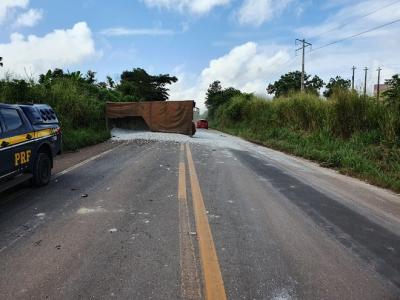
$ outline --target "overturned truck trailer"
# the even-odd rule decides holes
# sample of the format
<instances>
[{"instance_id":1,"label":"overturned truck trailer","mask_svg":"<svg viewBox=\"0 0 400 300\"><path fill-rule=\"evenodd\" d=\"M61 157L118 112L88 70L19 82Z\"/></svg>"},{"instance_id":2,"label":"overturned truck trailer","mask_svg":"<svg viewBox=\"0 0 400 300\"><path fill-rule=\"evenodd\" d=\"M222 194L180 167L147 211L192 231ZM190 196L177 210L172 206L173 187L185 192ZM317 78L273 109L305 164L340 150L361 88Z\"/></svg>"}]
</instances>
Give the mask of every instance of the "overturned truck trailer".
<instances>
[{"instance_id":1,"label":"overturned truck trailer","mask_svg":"<svg viewBox=\"0 0 400 300\"><path fill-rule=\"evenodd\" d=\"M195 127L193 121L193 110L195 106L195 101L150 101L148 102L108 102L106 105L106 116L108 126L133 129L147 129L156 132L178 133L192 136L195 132Z\"/></svg>"}]
</instances>

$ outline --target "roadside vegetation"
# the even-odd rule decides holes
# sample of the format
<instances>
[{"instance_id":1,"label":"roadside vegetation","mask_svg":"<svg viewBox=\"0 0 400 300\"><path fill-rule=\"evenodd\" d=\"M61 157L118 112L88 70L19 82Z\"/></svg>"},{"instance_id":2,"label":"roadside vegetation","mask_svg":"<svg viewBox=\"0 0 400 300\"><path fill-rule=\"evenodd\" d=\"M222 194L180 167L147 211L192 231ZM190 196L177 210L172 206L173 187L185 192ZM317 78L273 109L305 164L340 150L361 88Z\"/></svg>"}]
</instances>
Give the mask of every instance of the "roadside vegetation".
<instances>
[{"instance_id":1,"label":"roadside vegetation","mask_svg":"<svg viewBox=\"0 0 400 300\"><path fill-rule=\"evenodd\" d=\"M365 97L349 89L350 83L338 77L331 79L325 92L326 98L320 98L318 91L322 86L315 76L304 94L299 92L300 86L293 87L292 80L288 86L283 81L297 76L291 76L282 75L283 79L268 87L271 92L278 92L279 96L271 100L238 91L221 100L222 96L232 89L222 89L219 82L211 83L207 96L207 105L212 126L218 129L266 146L319 162L322 166L337 169L342 173L358 177L376 185L400 191L400 81L397 75L387 82L391 87L379 101L374 97Z\"/></svg>"},{"instance_id":2,"label":"roadside vegetation","mask_svg":"<svg viewBox=\"0 0 400 300\"><path fill-rule=\"evenodd\" d=\"M62 124L63 138L63 149L67 151L74 150L101 142L110 138L110 133L106 130L105 113L105 105L107 101L123 102L132 101L136 102L143 101L164 101L168 99L168 92L167 85L177 81L177 77L172 77L167 74L154 76L150 75L143 69L134 69L130 71L123 71L120 81L117 85L112 78L107 76L107 82L98 82L95 72L89 71L85 74L79 72L65 72L59 68L54 71L50 70L45 74L40 75L38 81L31 79L27 80L14 78L8 75L0 81L0 103L45 103L51 105L56 112Z\"/></svg>"}]
</instances>

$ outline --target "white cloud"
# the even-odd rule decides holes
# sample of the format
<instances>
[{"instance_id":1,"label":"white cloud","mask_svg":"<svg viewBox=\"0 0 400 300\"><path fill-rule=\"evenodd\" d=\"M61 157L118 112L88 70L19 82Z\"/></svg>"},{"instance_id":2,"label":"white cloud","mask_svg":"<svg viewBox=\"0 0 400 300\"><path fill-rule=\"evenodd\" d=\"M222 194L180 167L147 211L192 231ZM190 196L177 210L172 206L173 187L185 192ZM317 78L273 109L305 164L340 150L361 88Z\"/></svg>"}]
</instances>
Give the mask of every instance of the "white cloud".
<instances>
[{"instance_id":1,"label":"white cloud","mask_svg":"<svg viewBox=\"0 0 400 300\"><path fill-rule=\"evenodd\" d=\"M341 8L338 12L327 19L319 25L308 26L297 29L297 32L308 38L314 38L321 42L328 40L338 39L343 38L388 22L400 18L400 3L397 3L391 6L384 7L394 2L389 0L376 2L378 1L369 0L361 3L350 4ZM360 38L367 37L368 39L372 35L376 36L378 35L383 36L387 34L387 29L376 31L369 35L360 36ZM370 14L370 13L378 9L382 9L374 13Z\"/></svg>"},{"instance_id":2,"label":"white cloud","mask_svg":"<svg viewBox=\"0 0 400 300\"><path fill-rule=\"evenodd\" d=\"M306 68L310 73L317 74L327 81L331 77L338 75L347 78L351 78L351 68L354 64L357 68L356 75L356 86L360 87L363 85L364 77L363 67L369 67L367 86L370 93L377 80L377 74L376 70L380 65L383 69L382 74L383 79L391 77L395 73L400 73L400 69L397 63L398 59L398 50L400 47L400 40L396 37L400 36L400 22L359 36L355 38L346 40L311 53L307 54ZM383 8L394 1L387 0L385 1L366 1L349 4L341 7L339 11L323 22L310 27L299 28L298 33L308 39L308 41L313 43L314 50L331 42L337 41L342 39L400 18L400 2L387 8ZM380 8L376 13L368 14Z\"/></svg>"},{"instance_id":3,"label":"white cloud","mask_svg":"<svg viewBox=\"0 0 400 300\"><path fill-rule=\"evenodd\" d=\"M152 36L167 35L172 35L175 33L173 30L157 28L135 28L117 27L113 27L115 28L110 28L106 29L101 32L103 35L110 36L129 36L148 35Z\"/></svg>"},{"instance_id":4,"label":"white cloud","mask_svg":"<svg viewBox=\"0 0 400 300\"><path fill-rule=\"evenodd\" d=\"M252 93L266 95L266 90L267 82L274 80L280 73L289 70L282 68L287 67L287 63L290 61L289 53L287 48L274 45L261 46L253 42L249 42L242 45L235 47L227 54L218 58L211 60L207 68L204 69L194 82L191 82L192 87L188 87L189 83L184 81L189 77L183 72L178 72L179 82L171 88L171 99L193 99L197 101L197 105L204 110L204 102L206 90L211 83L216 80L220 80L224 87L233 87L242 91Z\"/></svg>"},{"instance_id":5,"label":"white cloud","mask_svg":"<svg viewBox=\"0 0 400 300\"><path fill-rule=\"evenodd\" d=\"M210 61L208 66L199 74L191 75L181 69L176 73L180 81L171 87L171 98L196 100L200 108L204 109L205 92L212 81L220 80L224 88L231 86L243 91L266 95L265 89L268 83L273 82L286 72L300 69L300 57L293 57L293 44L286 45L262 44L250 42L233 48L226 54ZM339 75L347 79L351 79L351 66L356 65L356 88L362 89L364 78L364 66L369 68L367 88L371 94L373 87L377 80L377 74L376 70L380 65L383 69L381 75L382 82L396 73L400 73L400 66L398 58L398 49L400 49L400 22L385 28L312 52L307 52L306 59L306 73L314 75L319 75L326 83L332 77ZM318 36L324 31L335 28L339 25L358 18L380 7L392 3L388 0L384 2L369 1L359 2L344 6L335 14L322 23L309 27L300 28L297 33L299 37L303 36L313 43L314 49L322 45L385 23L400 17L400 3L395 6L389 7L342 28L332 30L329 34Z\"/></svg>"},{"instance_id":6,"label":"white cloud","mask_svg":"<svg viewBox=\"0 0 400 300\"><path fill-rule=\"evenodd\" d=\"M0 72L12 72L18 75L23 75L27 73L30 75L37 75L48 70L56 67L61 68L72 66L79 64L86 60L96 56L96 52L91 30L85 22L81 22L74 25L71 29L61 30L56 30L41 37L33 35L25 36L19 33L13 33L10 37L10 42L6 43L0 44L0 52L4 58L4 67Z\"/></svg>"},{"instance_id":7,"label":"white cloud","mask_svg":"<svg viewBox=\"0 0 400 300\"><path fill-rule=\"evenodd\" d=\"M23 13L18 16L16 22L15 20L14 26L19 27L30 27L34 26L41 20L43 16L43 12L42 10L34 9L29 9L29 10Z\"/></svg>"},{"instance_id":8,"label":"white cloud","mask_svg":"<svg viewBox=\"0 0 400 300\"><path fill-rule=\"evenodd\" d=\"M29 0L1 0L0 3L0 23L4 22L7 17L7 14L12 10L18 8L25 8L28 6L29 2Z\"/></svg>"},{"instance_id":9,"label":"white cloud","mask_svg":"<svg viewBox=\"0 0 400 300\"><path fill-rule=\"evenodd\" d=\"M238 20L240 24L248 25L259 26L277 16L279 16L292 0L245 0L237 13Z\"/></svg>"},{"instance_id":10,"label":"white cloud","mask_svg":"<svg viewBox=\"0 0 400 300\"><path fill-rule=\"evenodd\" d=\"M252 92L259 93L264 91L267 77L280 67L281 64L289 60L289 54L285 51L271 51L265 47L261 47L257 44L253 42L248 43L235 47L227 54L219 58L210 61L209 66L201 72L201 76L202 80L205 84L209 84L213 81L218 79L225 85L234 87L242 90L246 92Z\"/></svg>"},{"instance_id":11,"label":"white cloud","mask_svg":"<svg viewBox=\"0 0 400 300\"><path fill-rule=\"evenodd\" d=\"M210 11L215 7L224 5L229 4L232 0L143 0L147 6L152 7L165 8L171 10L177 10L181 12L188 12L199 15L208 13Z\"/></svg>"}]
</instances>

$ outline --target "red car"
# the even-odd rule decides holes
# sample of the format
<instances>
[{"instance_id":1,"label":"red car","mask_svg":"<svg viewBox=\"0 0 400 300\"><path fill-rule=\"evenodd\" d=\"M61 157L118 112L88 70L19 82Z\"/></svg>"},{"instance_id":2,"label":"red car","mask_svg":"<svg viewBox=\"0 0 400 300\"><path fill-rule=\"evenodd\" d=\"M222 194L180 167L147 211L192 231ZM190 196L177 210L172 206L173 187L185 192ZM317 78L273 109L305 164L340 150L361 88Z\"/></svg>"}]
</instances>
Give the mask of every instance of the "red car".
<instances>
[{"instance_id":1,"label":"red car","mask_svg":"<svg viewBox=\"0 0 400 300\"><path fill-rule=\"evenodd\" d=\"M208 129L208 121L204 119L200 119L202 120L198 120L197 123L196 127L199 128Z\"/></svg>"}]
</instances>

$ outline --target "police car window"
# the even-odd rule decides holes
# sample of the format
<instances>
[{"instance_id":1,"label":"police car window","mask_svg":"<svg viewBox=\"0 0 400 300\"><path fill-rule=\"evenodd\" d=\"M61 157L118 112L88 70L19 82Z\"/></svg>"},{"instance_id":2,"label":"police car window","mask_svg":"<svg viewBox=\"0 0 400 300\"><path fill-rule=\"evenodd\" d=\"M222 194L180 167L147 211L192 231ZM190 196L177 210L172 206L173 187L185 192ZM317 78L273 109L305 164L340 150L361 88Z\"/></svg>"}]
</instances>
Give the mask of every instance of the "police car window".
<instances>
[{"instance_id":1,"label":"police car window","mask_svg":"<svg viewBox=\"0 0 400 300\"><path fill-rule=\"evenodd\" d=\"M6 131L13 131L18 129L23 126L23 122L17 110L13 109L0 109L0 112L3 117L4 123L5 121Z\"/></svg>"}]
</instances>

